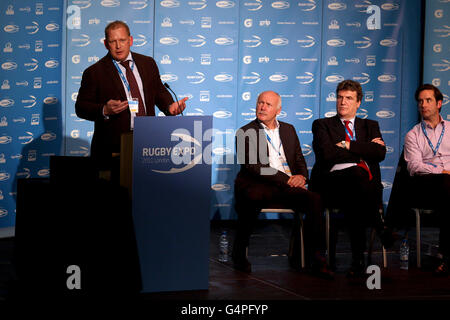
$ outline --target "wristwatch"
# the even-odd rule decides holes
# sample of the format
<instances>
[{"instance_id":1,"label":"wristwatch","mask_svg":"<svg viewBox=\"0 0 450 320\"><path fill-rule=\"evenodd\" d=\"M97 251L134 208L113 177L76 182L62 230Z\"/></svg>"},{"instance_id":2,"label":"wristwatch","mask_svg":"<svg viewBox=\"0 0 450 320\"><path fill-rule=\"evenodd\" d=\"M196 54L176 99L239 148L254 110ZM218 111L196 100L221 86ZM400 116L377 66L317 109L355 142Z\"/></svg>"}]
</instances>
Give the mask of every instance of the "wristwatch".
<instances>
[{"instance_id":1,"label":"wristwatch","mask_svg":"<svg viewBox=\"0 0 450 320\"><path fill-rule=\"evenodd\" d=\"M346 142L347 141L343 140L341 142L342 147L345 148L346 148Z\"/></svg>"}]
</instances>

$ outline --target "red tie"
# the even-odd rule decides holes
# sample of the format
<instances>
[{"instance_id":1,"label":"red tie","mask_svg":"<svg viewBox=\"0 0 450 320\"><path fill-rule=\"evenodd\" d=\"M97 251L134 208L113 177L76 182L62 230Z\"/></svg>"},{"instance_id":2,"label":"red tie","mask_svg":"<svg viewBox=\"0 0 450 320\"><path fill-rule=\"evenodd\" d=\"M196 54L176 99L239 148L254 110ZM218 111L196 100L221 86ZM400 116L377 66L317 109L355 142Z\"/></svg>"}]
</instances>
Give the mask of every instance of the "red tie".
<instances>
[{"instance_id":1,"label":"red tie","mask_svg":"<svg viewBox=\"0 0 450 320\"><path fill-rule=\"evenodd\" d=\"M344 123L347 130L346 131L346 136L345 140L348 142L350 142L352 140L353 136L353 132L350 128L349 125L350 121L348 120L344 120ZM367 171L367 172L369 176L369 182L373 178L369 168L366 163L366 162L362 160L356 165Z\"/></svg>"},{"instance_id":2,"label":"red tie","mask_svg":"<svg viewBox=\"0 0 450 320\"><path fill-rule=\"evenodd\" d=\"M146 114L144 107L143 101L141 96L137 82L132 70L129 66L129 60L128 60L121 62L121 65L125 67L126 71L126 77L130 87L132 97L138 99L138 111L137 116L145 116Z\"/></svg>"}]
</instances>

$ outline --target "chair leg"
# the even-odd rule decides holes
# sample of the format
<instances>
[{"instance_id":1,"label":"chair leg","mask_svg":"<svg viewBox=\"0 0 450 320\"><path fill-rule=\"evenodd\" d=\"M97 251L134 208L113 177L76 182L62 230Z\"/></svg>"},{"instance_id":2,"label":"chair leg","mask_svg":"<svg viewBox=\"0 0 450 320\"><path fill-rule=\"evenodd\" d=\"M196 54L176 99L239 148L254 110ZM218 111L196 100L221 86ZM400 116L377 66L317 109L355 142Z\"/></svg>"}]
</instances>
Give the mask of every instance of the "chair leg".
<instances>
[{"instance_id":1,"label":"chair leg","mask_svg":"<svg viewBox=\"0 0 450 320\"><path fill-rule=\"evenodd\" d=\"M326 209L325 210L325 218L326 236L326 240L327 258L327 264L330 265L330 213L328 208Z\"/></svg>"},{"instance_id":2,"label":"chair leg","mask_svg":"<svg viewBox=\"0 0 450 320\"><path fill-rule=\"evenodd\" d=\"M304 245L304 238L303 221L300 216L300 234L301 256L301 266L303 270L305 267L305 255L304 250L305 252Z\"/></svg>"},{"instance_id":3,"label":"chair leg","mask_svg":"<svg viewBox=\"0 0 450 320\"><path fill-rule=\"evenodd\" d=\"M420 210L417 208L412 209L415 211L416 215L416 247L417 263L417 267L420 268L421 268L421 235L420 228L421 230L420 221Z\"/></svg>"},{"instance_id":4,"label":"chair leg","mask_svg":"<svg viewBox=\"0 0 450 320\"><path fill-rule=\"evenodd\" d=\"M371 229L370 242L369 240L368 255L367 259L368 261L368 265L371 265L372 263L372 259L373 245L375 238L376 232L375 228L373 228Z\"/></svg>"}]
</instances>

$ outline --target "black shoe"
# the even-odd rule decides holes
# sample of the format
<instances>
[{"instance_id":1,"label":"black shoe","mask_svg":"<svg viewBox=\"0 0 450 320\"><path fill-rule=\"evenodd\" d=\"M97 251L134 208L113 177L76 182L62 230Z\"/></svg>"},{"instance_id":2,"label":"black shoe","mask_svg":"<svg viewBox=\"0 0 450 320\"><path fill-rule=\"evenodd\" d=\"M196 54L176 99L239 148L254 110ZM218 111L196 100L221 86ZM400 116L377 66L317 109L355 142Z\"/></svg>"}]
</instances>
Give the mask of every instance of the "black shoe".
<instances>
[{"instance_id":1,"label":"black shoe","mask_svg":"<svg viewBox=\"0 0 450 320\"><path fill-rule=\"evenodd\" d=\"M251 273L251 264L246 257L245 257L237 259L233 258L233 265L234 269L245 273Z\"/></svg>"},{"instance_id":2,"label":"black shoe","mask_svg":"<svg viewBox=\"0 0 450 320\"><path fill-rule=\"evenodd\" d=\"M390 228L384 227L379 236L382 244L386 250L392 247L395 241L398 237L398 235L392 232L392 231Z\"/></svg>"},{"instance_id":3,"label":"black shoe","mask_svg":"<svg viewBox=\"0 0 450 320\"><path fill-rule=\"evenodd\" d=\"M326 262L326 259L322 257L318 257L316 256L313 263L311 268L311 272L313 275L323 279L329 280L333 280L334 278L334 272L331 271Z\"/></svg>"},{"instance_id":4,"label":"black shoe","mask_svg":"<svg viewBox=\"0 0 450 320\"><path fill-rule=\"evenodd\" d=\"M365 276L365 269L364 262L362 261L353 261L351 266L347 273L346 277L350 279L359 278L361 278Z\"/></svg>"}]
</instances>

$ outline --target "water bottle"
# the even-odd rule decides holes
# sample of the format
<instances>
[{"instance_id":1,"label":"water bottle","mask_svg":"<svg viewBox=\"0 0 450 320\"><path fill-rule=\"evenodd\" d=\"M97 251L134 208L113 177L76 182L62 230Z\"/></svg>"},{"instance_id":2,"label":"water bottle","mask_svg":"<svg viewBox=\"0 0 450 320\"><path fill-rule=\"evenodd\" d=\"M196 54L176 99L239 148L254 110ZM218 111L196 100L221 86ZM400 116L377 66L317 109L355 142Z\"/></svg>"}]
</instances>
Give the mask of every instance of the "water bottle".
<instances>
[{"instance_id":1,"label":"water bottle","mask_svg":"<svg viewBox=\"0 0 450 320\"><path fill-rule=\"evenodd\" d=\"M409 246L408 241L407 239L403 239L403 240L400 247L400 269L407 270L408 270L409 260Z\"/></svg>"},{"instance_id":2,"label":"water bottle","mask_svg":"<svg viewBox=\"0 0 450 320\"><path fill-rule=\"evenodd\" d=\"M228 245L227 232L225 231L223 231L220 237L219 244L219 261L223 262L227 262L228 260Z\"/></svg>"}]
</instances>

